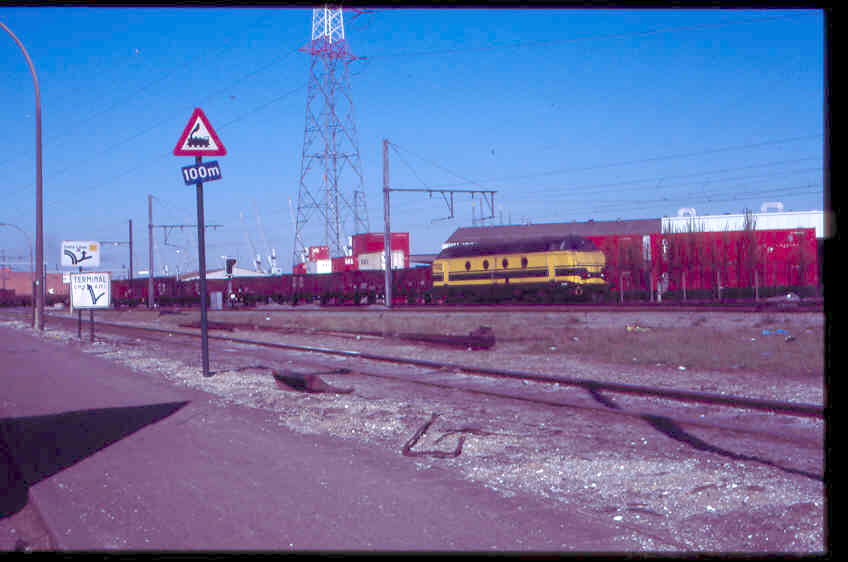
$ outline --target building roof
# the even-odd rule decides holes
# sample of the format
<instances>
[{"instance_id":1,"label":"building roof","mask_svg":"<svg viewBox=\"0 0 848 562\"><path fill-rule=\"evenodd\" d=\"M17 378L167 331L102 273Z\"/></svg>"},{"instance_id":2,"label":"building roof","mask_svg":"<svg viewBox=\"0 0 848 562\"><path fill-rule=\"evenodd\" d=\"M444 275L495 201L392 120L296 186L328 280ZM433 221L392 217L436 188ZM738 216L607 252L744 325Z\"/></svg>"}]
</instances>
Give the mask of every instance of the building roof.
<instances>
[{"instance_id":1,"label":"building roof","mask_svg":"<svg viewBox=\"0 0 848 562\"><path fill-rule=\"evenodd\" d=\"M730 213L719 215L697 215L666 217L662 219L662 232L668 233L693 231L700 232L745 230L746 218L752 221L754 230L774 230L804 228L814 228L818 239L827 236L825 230L824 211L805 211L753 212L748 216L744 213Z\"/></svg>"},{"instance_id":2,"label":"building roof","mask_svg":"<svg viewBox=\"0 0 848 562\"><path fill-rule=\"evenodd\" d=\"M519 240L523 239L557 237L571 235L589 236L620 235L640 235L661 232L661 219L656 219L646 219L611 221L598 221L497 226L473 227L462 227L457 229L448 239L443 246L445 247L466 242L485 243L496 243L506 240Z\"/></svg>"}]
</instances>

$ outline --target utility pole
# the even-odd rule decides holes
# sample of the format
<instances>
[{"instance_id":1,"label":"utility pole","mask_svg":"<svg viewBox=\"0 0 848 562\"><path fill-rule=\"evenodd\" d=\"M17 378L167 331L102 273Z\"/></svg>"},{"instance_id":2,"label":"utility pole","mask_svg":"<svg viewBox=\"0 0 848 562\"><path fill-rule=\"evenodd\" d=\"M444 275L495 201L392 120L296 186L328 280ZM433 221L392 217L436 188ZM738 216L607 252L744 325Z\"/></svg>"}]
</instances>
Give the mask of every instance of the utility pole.
<instances>
[{"instance_id":1,"label":"utility pole","mask_svg":"<svg viewBox=\"0 0 848 562\"><path fill-rule=\"evenodd\" d=\"M387 308L391 309L392 305L392 282L391 259L391 237L390 214L390 204L389 169L388 151L389 141L385 138L383 141L383 192L384 214L384 253L385 269L384 280L385 288L384 292L385 296L385 304Z\"/></svg>"},{"instance_id":2,"label":"utility pole","mask_svg":"<svg viewBox=\"0 0 848 562\"><path fill-rule=\"evenodd\" d=\"M133 234L132 221L133 220L129 219L129 280L130 294L133 295Z\"/></svg>"},{"instance_id":3,"label":"utility pole","mask_svg":"<svg viewBox=\"0 0 848 562\"><path fill-rule=\"evenodd\" d=\"M129 245L129 273L128 277L130 290L132 287L132 278L133 256L133 246L132 225L132 221L130 218L129 223L129 237L128 241L101 241L101 245L105 245L109 244L116 245Z\"/></svg>"},{"instance_id":4,"label":"utility pole","mask_svg":"<svg viewBox=\"0 0 848 562\"><path fill-rule=\"evenodd\" d=\"M389 143L388 139L383 139L383 192L384 214L384 246L386 306L391 308L392 279L391 266L391 237L390 214L390 192L394 191L403 192L424 192L430 194L436 193L440 194L447 205L450 213L447 219L454 219L454 193L470 193L473 199L475 194L481 195L482 199L480 212L481 220L494 218L494 190L429 189L414 189L390 188L389 175L389 164L388 153ZM489 211L489 216L483 217L483 203L488 203Z\"/></svg>"},{"instance_id":5,"label":"utility pole","mask_svg":"<svg viewBox=\"0 0 848 562\"><path fill-rule=\"evenodd\" d=\"M148 293L147 304L148 308L152 308L154 305L154 279L153 281L154 269L153 242L153 219L152 202L153 196L149 194L148 197L148 250L149 254L148 269Z\"/></svg>"},{"instance_id":6,"label":"utility pole","mask_svg":"<svg viewBox=\"0 0 848 562\"><path fill-rule=\"evenodd\" d=\"M148 229L149 242L148 247L149 252L148 295L147 303L148 308L152 308L155 304L154 293L154 272L153 239L153 228L162 228L165 232L165 239L167 245L167 233L169 229L175 229L194 228L199 226L196 224L165 224L159 225L153 224L152 202L153 196L148 194L148 216L149 220ZM203 234L206 228L211 228L216 229L224 226L220 224L212 224L210 225L202 225L198 232L199 240L204 238ZM199 260L199 268L204 270L205 275L205 262L201 266ZM202 190L199 196L202 198Z\"/></svg>"}]
</instances>

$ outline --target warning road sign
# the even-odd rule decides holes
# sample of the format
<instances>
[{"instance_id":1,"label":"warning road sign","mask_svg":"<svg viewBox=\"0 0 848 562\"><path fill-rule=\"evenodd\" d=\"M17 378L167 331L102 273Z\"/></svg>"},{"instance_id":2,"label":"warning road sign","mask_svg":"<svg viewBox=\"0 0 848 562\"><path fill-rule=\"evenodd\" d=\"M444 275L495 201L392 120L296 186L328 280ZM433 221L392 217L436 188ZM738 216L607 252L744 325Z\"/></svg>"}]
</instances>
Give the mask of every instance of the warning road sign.
<instances>
[{"instance_id":1,"label":"warning road sign","mask_svg":"<svg viewBox=\"0 0 848 562\"><path fill-rule=\"evenodd\" d=\"M227 154L226 150L201 108L196 107L174 149L173 154L177 156L222 156Z\"/></svg>"}]
</instances>

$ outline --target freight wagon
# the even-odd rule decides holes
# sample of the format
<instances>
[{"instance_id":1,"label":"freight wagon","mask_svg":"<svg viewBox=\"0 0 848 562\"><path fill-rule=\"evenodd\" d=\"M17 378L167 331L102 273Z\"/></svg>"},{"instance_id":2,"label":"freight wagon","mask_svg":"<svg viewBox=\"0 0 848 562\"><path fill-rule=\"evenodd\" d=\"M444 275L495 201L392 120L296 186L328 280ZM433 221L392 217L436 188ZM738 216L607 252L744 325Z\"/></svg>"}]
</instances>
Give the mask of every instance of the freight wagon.
<instances>
[{"instance_id":1,"label":"freight wagon","mask_svg":"<svg viewBox=\"0 0 848 562\"><path fill-rule=\"evenodd\" d=\"M605 265L593 263L591 268L566 278L553 277L547 281L571 283L570 288L592 288L596 282L609 301L632 300L722 300L763 298L791 290L802 296L818 296L821 290L820 252L813 228L796 229L606 235L585 236L603 255ZM333 273L319 274L298 273L275 276L207 280L209 293L236 294L236 302L242 305L273 302L288 304L354 305L373 304L384 300L384 270L342 270ZM446 261L437 261L432 267L393 269L393 304L420 304L460 300L479 300L485 279L472 280L468 287L444 285ZM520 276L534 266L529 261L523 265L519 255L501 253L490 259L488 269L483 256L453 257L459 268L457 279L474 274L478 270L498 288L509 279L511 295L520 285ZM181 281L173 277L157 277L153 283L157 303L164 305L190 305L199 303L199 281ZM113 299L116 306L142 305L147 303L147 279L135 279L131 291L127 281L113 281ZM527 298L524 293L512 298Z\"/></svg>"},{"instance_id":2,"label":"freight wagon","mask_svg":"<svg viewBox=\"0 0 848 562\"><path fill-rule=\"evenodd\" d=\"M820 252L813 228L795 229L668 233L631 235L588 236L605 254L607 261L607 276L614 298L639 299L674 298L701 299L754 298L791 290L813 296L820 288Z\"/></svg>"}]
</instances>

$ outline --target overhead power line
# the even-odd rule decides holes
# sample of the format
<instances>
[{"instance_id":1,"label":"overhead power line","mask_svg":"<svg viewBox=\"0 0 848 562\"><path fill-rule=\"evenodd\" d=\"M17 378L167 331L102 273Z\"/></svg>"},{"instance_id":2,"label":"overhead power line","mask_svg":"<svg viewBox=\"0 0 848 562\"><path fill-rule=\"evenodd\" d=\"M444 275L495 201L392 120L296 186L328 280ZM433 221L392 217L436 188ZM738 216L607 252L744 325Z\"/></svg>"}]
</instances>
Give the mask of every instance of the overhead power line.
<instances>
[{"instance_id":1,"label":"overhead power line","mask_svg":"<svg viewBox=\"0 0 848 562\"><path fill-rule=\"evenodd\" d=\"M245 119L253 114L262 110L302 90L306 87L305 83L297 87L252 108L233 119L215 128L218 129L225 129L229 126ZM95 156L101 155L132 139L142 135L175 118L171 116L158 122L154 125L131 137L113 145L86 160L77 162L73 165L53 173L48 177L55 179L63 175L68 171L91 160ZM111 177L109 183L138 171L138 170L149 167L149 162L142 161L139 165L125 170ZM74 196L103 186L103 184L97 184L89 187L75 190ZM51 199L46 205L52 206L58 203L62 203L62 200ZM162 154L157 158L169 157L173 154L169 151ZM13 193L19 193L31 188L31 185L18 190Z\"/></svg>"},{"instance_id":2,"label":"overhead power line","mask_svg":"<svg viewBox=\"0 0 848 562\"><path fill-rule=\"evenodd\" d=\"M716 203L779 197L784 198L822 193L821 184L807 183L795 185L749 191L737 191L705 192L700 194L632 200L618 200L610 202L587 201L585 206L576 207L575 203L568 203L569 209L582 208L588 216L608 213L619 209L630 211L637 209L665 206L672 208L704 203ZM557 201L548 200L545 205L549 208L557 206Z\"/></svg>"},{"instance_id":3,"label":"overhead power line","mask_svg":"<svg viewBox=\"0 0 848 562\"><path fill-rule=\"evenodd\" d=\"M821 167L778 171L766 174L739 176L703 178L691 181L657 185L644 185L647 180L637 180L641 185L625 188L620 185L638 183L634 181L607 185L612 189L591 189L598 186L558 186L541 188L534 190L534 195L538 197L544 197L548 195L556 195L561 198L583 198L596 196L601 194L610 193L620 194L635 191L651 190L657 192L667 192L680 189L685 186L703 186L707 184L721 184L725 185L742 180L760 180L752 182L745 182L740 185L749 185L771 180L775 178L784 178L788 176L813 172L823 172ZM653 182L658 184L658 178L653 178ZM663 176L659 181L665 180L668 176Z\"/></svg>"},{"instance_id":4,"label":"overhead power line","mask_svg":"<svg viewBox=\"0 0 848 562\"><path fill-rule=\"evenodd\" d=\"M219 60L222 54L232 49L241 36L232 35L224 46L216 50L205 50L168 70L157 78L130 90L124 94L113 98L113 103L100 107L87 117L80 119L68 126L62 128L58 134L54 134L45 139L44 145L49 146L55 144L57 140L67 137L76 131L78 127L91 122L95 119L119 107L123 107L140 98L139 94L162 82L179 70L190 65L196 64L202 59ZM0 167L18 160L28 155L28 151L23 151L0 162ZM248 31L269 17L269 13L258 18L246 27ZM134 136L121 142L132 140Z\"/></svg>"},{"instance_id":5,"label":"overhead power line","mask_svg":"<svg viewBox=\"0 0 848 562\"><path fill-rule=\"evenodd\" d=\"M815 15L815 11L808 12L749 18L716 23L668 27L635 32L593 35L563 39L544 39L529 41L517 41L505 44L483 46L477 47L461 47L381 54L367 56L368 59L375 59L435 55L439 56L449 54L496 50L537 47L546 47L557 44L575 43L589 41L614 40L688 31L699 31L721 27L762 23L803 17Z\"/></svg>"},{"instance_id":6,"label":"overhead power line","mask_svg":"<svg viewBox=\"0 0 848 562\"><path fill-rule=\"evenodd\" d=\"M397 152L397 149L403 150L409 154L415 156L425 162L463 181L462 182L449 185L438 186L441 188L444 187L453 187L457 185L465 185L472 184L485 189L480 183L462 176L437 163L422 156L406 148L400 146L394 143L389 143L392 148Z\"/></svg>"},{"instance_id":7,"label":"overhead power line","mask_svg":"<svg viewBox=\"0 0 848 562\"><path fill-rule=\"evenodd\" d=\"M525 174L496 177L480 180L484 183L501 182L506 180L529 179L568 173L606 169L669 160L688 158L713 154L745 150L818 138L822 138L823 134L806 135L759 142L742 145L733 145L694 152L665 155L625 161L611 162L579 167L561 168ZM475 182L470 181L467 183L474 183L480 185ZM454 183L450 185L458 185Z\"/></svg>"}]
</instances>

